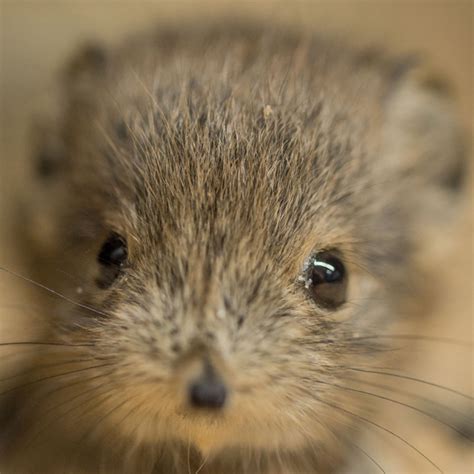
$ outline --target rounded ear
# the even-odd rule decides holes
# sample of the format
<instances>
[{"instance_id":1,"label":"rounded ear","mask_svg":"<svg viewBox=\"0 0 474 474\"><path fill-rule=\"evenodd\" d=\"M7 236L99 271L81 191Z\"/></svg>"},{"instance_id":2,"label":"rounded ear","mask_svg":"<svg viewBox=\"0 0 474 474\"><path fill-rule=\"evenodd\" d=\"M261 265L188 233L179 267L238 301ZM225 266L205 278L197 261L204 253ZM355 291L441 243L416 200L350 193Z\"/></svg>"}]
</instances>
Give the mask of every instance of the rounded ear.
<instances>
[{"instance_id":1,"label":"rounded ear","mask_svg":"<svg viewBox=\"0 0 474 474\"><path fill-rule=\"evenodd\" d=\"M93 108L96 101L97 87L105 80L110 61L110 55L106 48L99 44L95 43L88 43L80 47L66 64L62 71L61 80L62 93L66 115L74 114L78 107L88 107Z\"/></svg>"},{"instance_id":2,"label":"rounded ear","mask_svg":"<svg viewBox=\"0 0 474 474\"><path fill-rule=\"evenodd\" d=\"M108 59L106 49L96 44L88 44L81 48L65 66L62 76L62 87L56 97L49 97L43 103L44 110L34 118L32 129L33 165L36 176L41 179L51 182L66 164L67 157L63 127L70 103L75 95L82 96L87 96L87 91L92 86L93 82L105 74Z\"/></svg>"},{"instance_id":3,"label":"rounded ear","mask_svg":"<svg viewBox=\"0 0 474 474\"><path fill-rule=\"evenodd\" d=\"M408 219L409 233L419 251L419 258L429 260L434 249L449 248L457 243L457 231L465 213L467 193L463 192L469 175L468 150L466 136L457 113L453 97L445 83L427 70L416 67L399 77L386 103L386 122L384 142L384 168L384 176L388 174L395 180L399 195L399 205Z\"/></svg>"},{"instance_id":4,"label":"rounded ear","mask_svg":"<svg viewBox=\"0 0 474 474\"><path fill-rule=\"evenodd\" d=\"M66 66L64 72L64 79L66 85L75 84L82 81L90 79L98 78L104 74L107 68L109 58L105 47L96 43L91 43L84 45L79 49Z\"/></svg>"},{"instance_id":5,"label":"rounded ear","mask_svg":"<svg viewBox=\"0 0 474 474\"><path fill-rule=\"evenodd\" d=\"M58 133L55 117L51 116L46 116L42 116L34 119L32 127L32 157L33 173L35 178L48 183L56 177L60 173L61 169L64 165L64 144Z\"/></svg>"},{"instance_id":6,"label":"rounded ear","mask_svg":"<svg viewBox=\"0 0 474 474\"><path fill-rule=\"evenodd\" d=\"M439 223L458 215L456 211L462 201L464 186L468 172L468 154L466 136L457 113L453 97L446 83L428 70L418 66L408 71L398 79L386 103L386 111L387 123L384 141L387 159L385 166L389 166L389 172L400 181L400 185L411 208L407 211L415 221L423 226L433 224L439 228Z\"/></svg>"},{"instance_id":7,"label":"rounded ear","mask_svg":"<svg viewBox=\"0 0 474 474\"><path fill-rule=\"evenodd\" d=\"M71 123L75 121L75 112L77 103L86 104L95 100L92 92L97 81L104 77L108 61L105 49L95 44L90 44L81 48L66 65L60 78L59 87L52 93L46 94L39 102L40 109L33 117L31 129L29 150L30 158L31 193L24 198L22 213L29 228L24 229L25 234L31 233L30 241L40 245L43 252L56 241L57 223L58 217L67 211L68 182L70 171L70 162L68 154L68 143Z\"/></svg>"},{"instance_id":8,"label":"rounded ear","mask_svg":"<svg viewBox=\"0 0 474 474\"><path fill-rule=\"evenodd\" d=\"M467 153L465 136L454 106L454 102L448 84L427 70L419 67L409 71L401 78L387 101L388 124L386 140L390 155L389 165L393 167L402 178L412 176L429 186L436 187L441 191L454 195L462 190L467 166Z\"/></svg>"}]
</instances>

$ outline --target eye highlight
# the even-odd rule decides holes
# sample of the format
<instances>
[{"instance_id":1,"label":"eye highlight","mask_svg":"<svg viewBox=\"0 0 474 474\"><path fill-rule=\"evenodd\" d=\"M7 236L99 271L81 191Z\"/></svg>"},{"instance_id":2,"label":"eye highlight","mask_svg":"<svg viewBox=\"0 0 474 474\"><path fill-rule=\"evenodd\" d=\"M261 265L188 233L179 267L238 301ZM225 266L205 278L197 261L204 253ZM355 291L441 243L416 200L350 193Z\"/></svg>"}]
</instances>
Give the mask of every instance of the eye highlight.
<instances>
[{"instance_id":1,"label":"eye highlight","mask_svg":"<svg viewBox=\"0 0 474 474\"><path fill-rule=\"evenodd\" d=\"M304 282L306 290L311 298L320 306L330 309L335 309L342 305L346 300L347 280L347 273L344 265L339 257L330 251L318 253L310 258L305 264L303 270L303 274L300 280Z\"/></svg>"},{"instance_id":2,"label":"eye highlight","mask_svg":"<svg viewBox=\"0 0 474 474\"><path fill-rule=\"evenodd\" d=\"M101 266L101 273L97 281L98 286L103 289L109 287L118 276L127 259L128 255L127 245L125 239L116 233L111 233L107 239L103 244L97 258L98 261Z\"/></svg>"}]
</instances>

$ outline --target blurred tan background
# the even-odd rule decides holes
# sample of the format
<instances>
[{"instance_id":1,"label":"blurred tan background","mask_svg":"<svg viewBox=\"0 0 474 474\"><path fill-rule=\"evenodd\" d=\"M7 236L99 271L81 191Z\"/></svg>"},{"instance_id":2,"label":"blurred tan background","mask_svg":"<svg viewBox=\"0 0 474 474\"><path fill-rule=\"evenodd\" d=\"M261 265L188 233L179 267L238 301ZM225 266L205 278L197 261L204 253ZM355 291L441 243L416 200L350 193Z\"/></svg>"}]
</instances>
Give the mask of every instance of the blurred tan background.
<instances>
[{"instance_id":1,"label":"blurred tan background","mask_svg":"<svg viewBox=\"0 0 474 474\"><path fill-rule=\"evenodd\" d=\"M162 22L183 22L237 15L245 18L263 18L267 21L296 22L302 27L330 33L363 43L380 44L397 53L422 52L434 69L449 78L467 135L472 139L473 120L473 2L448 0L442 1L306 1L228 1L224 0L151 2L106 0L48 1L0 0L0 80L1 113L0 121L0 265L23 272L21 258L14 250L15 235L10 225L14 211L11 191L28 193L24 177L29 142L28 127L32 111L41 109L43 95L54 91L54 79L64 60L85 40L96 39L112 44L130 32ZM472 165L471 177L462 215L451 232L448 245L440 244L439 259L433 262L432 272L439 273L435 314L429 327L420 327L420 334L447 336L467 341L473 338ZM410 372L472 394L473 373L473 348L427 344L418 351ZM390 408L391 424L398 422L398 432L424 444L426 453L434 454L446 473L474 472L472 449L444 431L440 434L431 430L432 426L411 419L411 413ZM0 339L13 338L22 312L8 310L21 302L28 301L24 284L19 284L10 276L0 273ZM373 437L368 442L383 452L382 460L393 468L392 472L409 473L428 472L426 466L399 445L391 450L386 441L381 447Z\"/></svg>"}]
</instances>

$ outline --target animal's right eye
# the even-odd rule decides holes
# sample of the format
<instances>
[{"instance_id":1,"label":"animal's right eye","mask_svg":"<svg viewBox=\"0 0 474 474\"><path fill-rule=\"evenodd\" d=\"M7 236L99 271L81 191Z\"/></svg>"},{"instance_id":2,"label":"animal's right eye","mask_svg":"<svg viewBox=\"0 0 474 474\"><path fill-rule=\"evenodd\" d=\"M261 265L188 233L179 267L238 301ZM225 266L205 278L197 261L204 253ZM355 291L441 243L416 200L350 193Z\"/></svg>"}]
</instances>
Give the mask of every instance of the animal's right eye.
<instances>
[{"instance_id":1,"label":"animal's right eye","mask_svg":"<svg viewBox=\"0 0 474 474\"><path fill-rule=\"evenodd\" d=\"M128 255L127 245L125 239L116 233L112 233L103 244L100 251L97 259L102 268L102 273L97 282L101 288L107 288L116 279L119 274L121 269L126 262Z\"/></svg>"}]
</instances>

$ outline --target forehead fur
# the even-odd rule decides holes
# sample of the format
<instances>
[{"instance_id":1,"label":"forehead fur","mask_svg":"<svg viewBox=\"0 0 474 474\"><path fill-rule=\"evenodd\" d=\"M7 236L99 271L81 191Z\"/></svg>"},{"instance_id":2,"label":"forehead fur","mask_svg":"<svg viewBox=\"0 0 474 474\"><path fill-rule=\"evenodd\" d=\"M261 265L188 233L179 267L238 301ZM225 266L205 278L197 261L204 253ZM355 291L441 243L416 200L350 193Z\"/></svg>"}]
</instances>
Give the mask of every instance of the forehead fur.
<instances>
[{"instance_id":1,"label":"forehead fur","mask_svg":"<svg viewBox=\"0 0 474 474\"><path fill-rule=\"evenodd\" d=\"M358 240L366 243L387 230L376 217L387 204L379 196L381 181L381 128L384 112L384 100L394 76L395 67L366 54L352 52L313 37L295 36L269 31L242 31L237 29L226 33L216 30L176 34L166 33L133 42L109 57L92 79L85 73L70 85L70 144L75 179L83 189L88 188L87 199L91 203L95 198L112 226L131 234L141 243L159 243L162 249L171 244L187 247L199 241L214 251L245 241L254 241L263 253L283 260L286 254L309 253L313 247L349 246ZM361 234L360 219L367 223Z\"/></svg>"}]
</instances>

